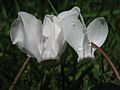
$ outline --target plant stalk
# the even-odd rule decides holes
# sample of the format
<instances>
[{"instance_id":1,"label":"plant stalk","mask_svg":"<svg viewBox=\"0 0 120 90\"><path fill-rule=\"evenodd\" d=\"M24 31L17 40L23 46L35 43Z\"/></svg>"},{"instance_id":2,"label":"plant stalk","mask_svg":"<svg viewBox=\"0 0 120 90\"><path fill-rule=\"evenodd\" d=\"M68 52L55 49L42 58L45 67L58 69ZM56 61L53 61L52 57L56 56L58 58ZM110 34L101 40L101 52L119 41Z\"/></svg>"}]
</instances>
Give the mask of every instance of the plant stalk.
<instances>
[{"instance_id":1,"label":"plant stalk","mask_svg":"<svg viewBox=\"0 0 120 90\"><path fill-rule=\"evenodd\" d=\"M115 74L118 80L120 80L120 76L115 66L110 59L106 53L99 47L95 44L96 43L91 42L92 47L97 48L103 55L111 66L113 70L113 71Z\"/></svg>"},{"instance_id":2,"label":"plant stalk","mask_svg":"<svg viewBox=\"0 0 120 90\"><path fill-rule=\"evenodd\" d=\"M9 89L10 90L16 90L14 89L20 77L27 66L30 60L30 57L27 57L27 58L22 66L20 70L16 76L13 82L12 83L12 84Z\"/></svg>"}]
</instances>

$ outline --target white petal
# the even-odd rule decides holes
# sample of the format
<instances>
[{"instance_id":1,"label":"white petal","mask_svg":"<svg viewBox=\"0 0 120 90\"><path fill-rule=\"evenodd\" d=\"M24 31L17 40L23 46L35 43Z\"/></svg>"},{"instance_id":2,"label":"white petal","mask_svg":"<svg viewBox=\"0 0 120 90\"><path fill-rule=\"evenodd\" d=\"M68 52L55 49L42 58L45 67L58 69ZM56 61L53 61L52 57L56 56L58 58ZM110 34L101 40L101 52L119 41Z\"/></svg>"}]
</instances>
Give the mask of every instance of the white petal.
<instances>
[{"instance_id":1,"label":"white petal","mask_svg":"<svg viewBox=\"0 0 120 90\"><path fill-rule=\"evenodd\" d=\"M65 11L59 14L58 17L58 18L62 19L68 16L76 13L76 14L80 13L80 11L79 7L73 7L71 10Z\"/></svg>"},{"instance_id":2,"label":"white petal","mask_svg":"<svg viewBox=\"0 0 120 90\"><path fill-rule=\"evenodd\" d=\"M108 26L105 19L102 17L98 17L100 18L97 18L91 22L87 28L88 37L90 41L91 42L92 42L99 46L99 47L102 46L102 45L105 41L108 34Z\"/></svg>"},{"instance_id":3,"label":"white petal","mask_svg":"<svg viewBox=\"0 0 120 90\"><path fill-rule=\"evenodd\" d=\"M64 34L65 39L72 48L73 46L73 49L77 52L78 56L78 60L81 59L83 59L83 41L84 39L83 28L82 24L78 18L79 12L74 12L76 11L72 12L72 10L71 10L69 11L68 10L68 15L66 11L66 14L67 16L66 16L61 20L62 22L61 26L62 24L62 30ZM71 11L71 14L70 12Z\"/></svg>"},{"instance_id":4,"label":"white petal","mask_svg":"<svg viewBox=\"0 0 120 90\"><path fill-rule=\"evenodd\" d=\"M53 45L51 44L54 44L50 41L52 41L52 38L53 34L52 36L53 29L53 25L49 17L50 16L45 16L43 23L43 35L48 38L46 40L44 43L44 47L43 51L42 58L46 60L47 58L48 60L50 56L51 58L51 54L54 54L53 49L52 50Z\"/></svg>"},{"instance_id":5,"label":"white petal","mask_svg":"<svg viewBox=\"0 0 120 90\"><path fill-rule=\"evenodd\" d=\"M54 35L55 33L52 21L53 21L52 18L52 16L48 15L46 15L44 20L43 23L43 35L48 38L46 40L44 43L44 48L42 56L43 59L48 59L57 57L56 56L56 52L54 51L55 45L54 46L55 42L54 38L55 39L54 37L56 36Z\"/></svg>"},{"instance_id":6,"label":"white petal","mask_svg":"<svg viewBox=\"0 0 120 90\"><path fill-rule=\"evenodd\" d=\"M83 18L80 12L80 17L83 27L84 36L83 45L83 57L84 59L82 60L86 59L90 59L88 58L93 59L94 58L94 54L92 53L92 49L91 44L88 38L86 26Z\"/></svg>"},{"instance_id":7,"label":"white petal","mask_svg":"<svg viewBox=\"0 0 120 90\"><path fill-rule=\"evenodd\" d=\"M24 46L20 48L24 48L25 51L28 56L32 56L37 58L38 62L42 61L41 60L41 55L43 47L43 41L42 30L42 26L41 21L40 21L37 19L32 15L28 13L24 12L19 12L18 14L18 18L19 22L18 24L14 23L12 25L11 31L17 34L13 34L10 36L18 38L16 37L19 37L20 39L20 36L23 41L22 46ZM19 39L17 39L15 40L19 43L22 43L18 41L20 40ZM20 33L21 31L22 33L22 34ZM14 29L13 27L14 25Z\"/></svg>"},{"instance_id":8,"label":"white petal","mask_svg":"<svg viewBox=\"0 0 120 90\"><path fill-rule=\"evenodd\" d=\"M18 47L23 51L24 51L23 47L24 49L24 36L22 30L23 30L23 26L21 22L22 22L20 18L19 18L15 20L14 20L11 26L10 35L11 40L13 44L17 44Z\"/></svg>"},{"instance_id":9,"label":"white petal","mask_svg":"<svg viewBox=\"0 0 120 90\"><path fill-rule=\"evenodd\" d=\"M84 35L83 48L83 55L84 59L94 59L94 54L92 52L92 48L90 42L89 42L87 34Z\"/></svg>"},{"instance_id":10,"label":"white petal","mask_svg":"<svg viewBox=\"0 0 120 90\"><path fill-rule=\"evenodd\" d=\"M59 58L65 49L66 45L65 39L63 34L62 29L60 25L60 20L58 19L59 18L54 16L53 18L53 22L55 34L55 43L57 50L56 48L58 57ZM54 49L54 51L55 51L55 50Z\"/></svg>"},{"instance_id":11,"label":"white petal","mask_svg":"<svg viewBox=\"0 0 120 90\"><path fill-rule=\"evenodd\" d=\"M53 16L49 15L46 15L43 23L43 35L49 39L46 39L45 43L44 44L44 48L42 57L44 58L42 59L54 59L58 58L59 53L61 48L63 45L62 44L64 43L63 38L63 36L61 36L61 29L56 23L55 19L53 18L57 18L56 17L52 15Z\"/></svg>"},{"instance_id":12,"label":"white petal","mask_svg":"<svg viewBox=\"0 0 120 90\"><path fill-rule=\"evenodd\" d=\"M53 17L49 15L46 15L43 22L43 36L47 37L47 38L51 35L52 23L49 17Z\"/></svg>"},{"instance_id":13,"label":"white petal","mask_svg":"<svg viewBox=\"0 0 120 90\"><path fill-rule=\"evenodd\" d=\"M92 42L99 46L99 47L102 46L102 45L105 41L108 34L108 26L106 21L103 17L99 17L99 18L94 19L89 25L87 28L88 37L90 42ZM93 54L96 49L93 49L92 52Z\"/></svg>"}]
</instances>

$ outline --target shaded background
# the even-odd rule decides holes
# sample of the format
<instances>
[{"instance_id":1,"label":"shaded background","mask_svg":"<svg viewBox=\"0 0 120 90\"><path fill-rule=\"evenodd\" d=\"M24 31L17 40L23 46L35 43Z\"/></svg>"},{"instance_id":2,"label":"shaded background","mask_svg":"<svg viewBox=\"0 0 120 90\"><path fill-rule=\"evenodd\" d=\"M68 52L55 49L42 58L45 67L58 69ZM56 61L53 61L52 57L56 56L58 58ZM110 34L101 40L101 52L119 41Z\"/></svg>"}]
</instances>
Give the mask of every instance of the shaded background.
<instances>
[{"instance_id":1,"label":"shaded background","mask_svg":"<svg viewBox=\"0 0 120 90\"><path fill-rule=\"evenodd\" d=\"M91 90L89 89L98 90L107 90L104 88L110 88L109 90L113 88L113 90L117 90L118 87L119 89L120 82L115 80L117 79L116 78L110 66L103 56L102 57L101 53L96 51L96 60L84 61L81 63L77 63L77 55L74 51L70 46L67 46L67 48L64 53L61 57L61 62L58 64L53 64L50 62L41 63L37 63L36 59L32 58L28 66L22 75L20 80L19 81L16 86L16 90L70 90ZM27 56L16 47L17 46L12 45L9 35L10 27L11 23L17 18L17 13L20 11L25 11L30 13L34 15L38 18L42 20L43 20L45 15L48 14L54 14L54 12L51 7L48 1L49 0L0 0L0 90L8 90L17 73L24 62L26 57ZM64 11L64 10L68 10L75 6L81 7L80 8L83 16L87 25L95 18L101 16L105 17L108 23L109 29L109 34L105 43L102 47L104 50L112 60L120 74L120 0L51 0L51 2L57 11L58 13Z\"/></svg>"}]
</instances>

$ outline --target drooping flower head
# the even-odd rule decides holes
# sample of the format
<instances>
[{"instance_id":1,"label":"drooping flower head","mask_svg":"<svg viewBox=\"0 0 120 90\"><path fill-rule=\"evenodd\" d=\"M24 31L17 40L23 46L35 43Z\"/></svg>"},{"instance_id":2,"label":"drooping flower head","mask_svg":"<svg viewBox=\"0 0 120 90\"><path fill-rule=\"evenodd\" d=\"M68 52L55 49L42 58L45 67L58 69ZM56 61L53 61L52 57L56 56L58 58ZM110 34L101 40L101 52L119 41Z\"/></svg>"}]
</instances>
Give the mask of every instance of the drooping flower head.
<instances>
[{"instance_id":1,"label":"drooping flower head","mask_svg":"<svg viewBox=\"0 0 120 90\"><path fill-rule=\"evenodd\" d=\"M91 47L91 42L92 42L99 46L99 47L102 46L102 45L106 39L106 38L108 34L108 27L106 21L103 17L100 17L95 19L89 24L87 28L86 27L85 23L84 22L83 18L80 12L80 9L77 7L72 8L71 10L67 11L64 12L59 15L58 17L60 16L61 18L62 30L64 34L65 39L72 48L73 46L73 49L77 52L78 56L78 63L81 59L82 60L86 58L94 58L94 53L96 49ZM79 15L81 20L78 19Z\"/></svg>"}]
</instances>

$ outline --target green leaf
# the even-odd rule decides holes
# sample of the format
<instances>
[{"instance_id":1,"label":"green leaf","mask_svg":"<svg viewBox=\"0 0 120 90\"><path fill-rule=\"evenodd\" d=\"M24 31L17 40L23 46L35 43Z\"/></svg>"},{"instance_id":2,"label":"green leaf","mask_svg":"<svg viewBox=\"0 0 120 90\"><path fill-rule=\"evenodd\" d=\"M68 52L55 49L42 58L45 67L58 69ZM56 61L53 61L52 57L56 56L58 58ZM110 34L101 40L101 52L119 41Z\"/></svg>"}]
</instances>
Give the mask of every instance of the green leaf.
<instances>
[{"instance_id":1,"label":"green leaf","mask_svg":"<svg viewBox=\"0 0 120 90\"><path fill-rule=\"evenodd\" d=\"M116 85L120 86L120 80L113 80L115 81L112 81L110 82Z\"/></svg>"}]
</instances>

